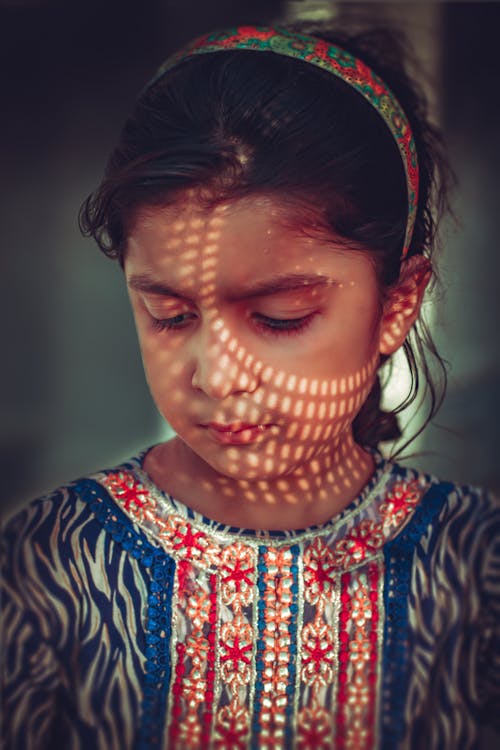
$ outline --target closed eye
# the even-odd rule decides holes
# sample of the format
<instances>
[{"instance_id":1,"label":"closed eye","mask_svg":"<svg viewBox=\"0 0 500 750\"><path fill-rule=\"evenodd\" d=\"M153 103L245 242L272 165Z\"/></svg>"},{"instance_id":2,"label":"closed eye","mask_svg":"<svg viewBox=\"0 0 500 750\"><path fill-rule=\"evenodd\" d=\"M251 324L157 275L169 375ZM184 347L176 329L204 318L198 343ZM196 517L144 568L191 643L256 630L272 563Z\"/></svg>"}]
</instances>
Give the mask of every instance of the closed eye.
<instances>
[{"instance_id":1,"label":"closed eye","mask_svg":"<svg viewBox=\"0 0 500 750\"><path fill-rule=\"evenodd\" d=\"M310 324L316 315L316 311L305 316L298 318L278 319L256 313L251 316L259 328L272 335L291 335L299 333L306 329Z\"/></svg>"},{"instance_id":2,"label":"closed eye","mask_svg":"<svg viewBox=\"0 0 500 750\"><path fill-rule=\"evenodd\" d=\"M182 313L172 317L163 319L152 318L153 329L157 331L172 330L181 329L187 326L196 316L192 313Z\"/></svg>"},{"instance_id":3,"label":"closed eye","mask_svg":"<svg viewBox=\"0 0 500 750\"><path fill-rule=\"evenodd\" d=\"M257 313L252 314L251 318L258 329L265 334L277 336L282 335L292 335L300 333L308 327L317 313L315 312L298 318L288 318L284 319L267 316ZM197 316L193 313L188 312L162 319L152 318L152 326L155 331L165 331L180 330L188 327Z\"/></svg>"}]
</instances>

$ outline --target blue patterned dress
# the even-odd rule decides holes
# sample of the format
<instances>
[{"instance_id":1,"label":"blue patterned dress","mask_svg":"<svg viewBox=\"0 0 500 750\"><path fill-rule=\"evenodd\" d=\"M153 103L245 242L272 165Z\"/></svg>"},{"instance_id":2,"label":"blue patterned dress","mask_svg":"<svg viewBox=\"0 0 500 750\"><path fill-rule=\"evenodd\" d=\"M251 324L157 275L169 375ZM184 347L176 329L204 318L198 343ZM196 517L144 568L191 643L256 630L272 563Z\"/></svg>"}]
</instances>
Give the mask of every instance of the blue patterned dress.
<instances>
[{"instance_id":1,"label":"blue patterned dress","mask_svg":"<svg viewBox=\"0 0 500 750\"><path fill-rule=\"evenodd\" d=\"M489 494L441 482L378 458L375 474L360 496L330 522L301 531L257 532L225 526L199 515L158 489L143 470L143 455L115 468L80 480L32 503L5 526L3 538L3 737L6 750L30 749L107 750L247 750L328 750L474 750L480 747L480 728L497 721L500 713L500 506Z\"/></svg>"}]
</instances>

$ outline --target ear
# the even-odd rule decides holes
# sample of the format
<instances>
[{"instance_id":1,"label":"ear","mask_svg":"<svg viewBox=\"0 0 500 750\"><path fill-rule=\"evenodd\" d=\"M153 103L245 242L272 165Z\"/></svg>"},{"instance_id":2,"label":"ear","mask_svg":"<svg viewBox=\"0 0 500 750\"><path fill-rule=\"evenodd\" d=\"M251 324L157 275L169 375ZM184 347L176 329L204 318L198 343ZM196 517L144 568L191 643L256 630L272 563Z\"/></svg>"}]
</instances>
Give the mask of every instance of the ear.
<instances>
[{"instance_id":1,"label":"ear","mask_svg":"<svg viewBox=\"0 0 500 750\"><path fill-rule=\"evenodd\" d=\"M399 279L395 286L390 289L384 305L384 311L382 316L379 341L379 350L381 354L390 356L403 344L409 332L419 313L426 288L432 274L431 264L428 259L420 255L415 255L402 262Z\"/></svg>"}]
</instances>

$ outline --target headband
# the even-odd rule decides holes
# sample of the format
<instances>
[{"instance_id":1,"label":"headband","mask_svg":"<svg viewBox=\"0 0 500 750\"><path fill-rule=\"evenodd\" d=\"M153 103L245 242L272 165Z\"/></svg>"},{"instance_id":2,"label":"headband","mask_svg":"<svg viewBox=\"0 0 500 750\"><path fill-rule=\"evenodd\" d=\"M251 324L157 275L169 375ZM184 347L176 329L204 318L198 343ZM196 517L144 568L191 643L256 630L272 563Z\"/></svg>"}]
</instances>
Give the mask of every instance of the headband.
<instances>
[{"instance_id":1,"label":"headband","mask_svg":"<svg viewBox=\"0 0 500 750\"><path fill-rule=\"evenodd\" d=\"M395 96L383 81L364 63L350 53L333 44L312 36L300 34L283 29L257 26L243 26L207 34L193 41L166 61L159 69L150 85L157 81L163 74L181 62L196 55L231 50L248 50L270 52L304 61L327 71L341 79L361 94L370 103L383 119L395 139L403 162L406 178L408 201L408 215L402 255L402 260L406 257L411 241L418 204L418 167L416 147L408 120Z\"/></svg>"}]
</instances>

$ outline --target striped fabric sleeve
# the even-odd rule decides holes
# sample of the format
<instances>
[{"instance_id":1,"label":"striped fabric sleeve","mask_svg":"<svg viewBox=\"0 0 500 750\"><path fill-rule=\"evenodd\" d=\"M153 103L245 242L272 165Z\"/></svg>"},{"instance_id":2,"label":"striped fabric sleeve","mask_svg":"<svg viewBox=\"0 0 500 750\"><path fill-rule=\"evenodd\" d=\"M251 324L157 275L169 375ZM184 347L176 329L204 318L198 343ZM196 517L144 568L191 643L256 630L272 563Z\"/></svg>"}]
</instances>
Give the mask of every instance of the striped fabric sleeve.
<instances>
[{"instance_id":1,"label":"striped fabric sleeve","mask_svg":"<svg viewBox=\"0 0 500 750\"><path fill-rule=\"evenodd\" d=\"M500 737L500 498L490 497L484 519L484 528L481 540L481 566L480 570L481 592L481 627L479 653L478 690L483 724L493 726Z\"/></svg>"},{"instance_id":2,"label":"striped fabric sleeve","mask_svg":"<svg viewBox=\"0 0 500 750\"><path fill-rule=\"evenodd\" d=\"M9 750L35 747L40 750L51 746L57 706L57 695L63 676L56 654L56 638L61 639L64 619L56 609L52 608L43 585L52 564L39 544L37 532L47 519L50 506L46 503L36 502L7 523L2 532L1 567L1 635L2 650L1 671L1 714L3 747Z\"/></svg>"}]
</instances>

